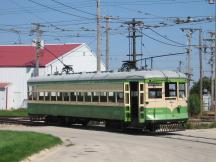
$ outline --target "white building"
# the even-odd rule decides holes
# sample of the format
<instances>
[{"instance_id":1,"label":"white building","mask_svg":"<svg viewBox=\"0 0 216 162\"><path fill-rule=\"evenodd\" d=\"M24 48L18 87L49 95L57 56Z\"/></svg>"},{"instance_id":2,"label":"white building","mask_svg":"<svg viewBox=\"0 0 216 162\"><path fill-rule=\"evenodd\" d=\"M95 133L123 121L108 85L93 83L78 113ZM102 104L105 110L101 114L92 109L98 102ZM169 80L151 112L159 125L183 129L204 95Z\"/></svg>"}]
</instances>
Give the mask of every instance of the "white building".
<instances>
[{"instance_id":1,"label":"white building","mask_svg":"<svg viewBox=\"0 0 216 162\"><path fill-rule=\"evenodd\" d=\"M15 108L26 107L27 91L27 80L31 77L33 77L35 66L36 51L35 47L28 45L5 45L0 47L0 109L8 109ZM63 63L67 65L72 65L75 72L83 72L96 71L97 65L96 57L95 55L86 44L53 44L47 45L42 49L40 51L40 64L39 75L51 75L57 72L61 72L63 67ZM105 67L102 63L101 70L105 70Z\"/></svg>"}]
</instances>

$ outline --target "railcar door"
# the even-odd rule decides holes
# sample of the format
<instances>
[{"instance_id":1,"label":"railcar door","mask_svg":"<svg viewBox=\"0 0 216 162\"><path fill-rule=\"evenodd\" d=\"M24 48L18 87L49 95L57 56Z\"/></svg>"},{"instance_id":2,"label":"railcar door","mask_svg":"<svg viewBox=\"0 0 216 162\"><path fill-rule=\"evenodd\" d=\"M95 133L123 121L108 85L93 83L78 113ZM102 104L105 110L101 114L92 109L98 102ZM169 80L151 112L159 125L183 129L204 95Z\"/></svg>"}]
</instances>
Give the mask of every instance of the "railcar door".
<instances>
[{"instance_id":1,"label":"railcar door","mask_svg":"<svg viewBox=\"0 0 216 162\"><path fill-rule=\"evenodd\" d=\"M144 82L139 82L139 102L138 109L139 111L138 110L139 116L139 123L144 123Z\"/></svg>"},{"instance_id":2,"label":"railcar door","mask_svg":"<svg viewBox=\"0 0 216 162\"><path fill-rule=\"evenodd\" d=\"M138 122L139 116L139 82L130 82L130 94L131 94L130 98L131 112L131 116L132 122Z\"/></svg>"},{"instance_id":3,"label":"railcar door","mask_svg":"<svg viewBox=\"0 0 216 162\"><path fill-rule=\"evenodd\" d=\"M125 120L126 122L130 122L131 120L131 111L130 96L130 86L129 82L125 82L124 85L124 96L125 110Z\"/></svg>"}]
</instances>

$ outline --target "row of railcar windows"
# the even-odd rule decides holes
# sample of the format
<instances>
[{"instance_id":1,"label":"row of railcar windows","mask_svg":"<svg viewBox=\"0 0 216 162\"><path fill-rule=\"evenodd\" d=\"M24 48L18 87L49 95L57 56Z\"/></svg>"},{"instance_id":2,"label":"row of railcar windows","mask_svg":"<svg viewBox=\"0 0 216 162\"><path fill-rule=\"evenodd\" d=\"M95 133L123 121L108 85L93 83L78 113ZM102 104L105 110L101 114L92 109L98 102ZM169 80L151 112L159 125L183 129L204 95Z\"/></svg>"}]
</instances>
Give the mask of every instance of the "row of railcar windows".
<instances>
[{"instance_id":1,"label":"row of railcar windows","mask_svg":"<svg viewBox=\"0 0 216 162\"><path fill-rule=\"evenodd\" d=\"M114 102L122 103L124 102L123 93L124 92L29 92L28 99L30 100L49 101L65 101L90 102L111 102L116 103Z\"/></svg>"},{"instance_id":2,"label":"row of railcar windows","mask_svg":"<svg viewBox=\"0 0 216 162\"><path fill-rule=\"evenodd\" d=\"M165 83L165 97L177 97L177 83ZM148 91L148 97L151 98L162 98L162 88L159 88L155 86L154 88L149 88ZM186 95L185 83L179 83L179 89L178 87L179 93L179 98L183 98L187 96Z\"/></svg>"}]
</instances>

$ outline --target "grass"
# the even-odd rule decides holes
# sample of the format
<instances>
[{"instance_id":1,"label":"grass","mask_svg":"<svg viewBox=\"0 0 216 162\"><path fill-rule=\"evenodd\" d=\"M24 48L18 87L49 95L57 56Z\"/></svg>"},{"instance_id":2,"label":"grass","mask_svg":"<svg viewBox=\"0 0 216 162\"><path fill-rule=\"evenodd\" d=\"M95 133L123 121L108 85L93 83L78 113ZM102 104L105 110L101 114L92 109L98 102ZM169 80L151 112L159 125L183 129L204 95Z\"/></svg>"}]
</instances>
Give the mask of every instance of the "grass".
<instances>
[{"instance_id":1,"label":"grass","mask_svg":"<svg viewBox=\"0 0 216 162\"><path fill-rule=\"evenodd\" d=\"M186 129L205 129L212 128L216 128L216 122L211 122L205 123L200 122L196 123L187 123L186 125Z\"/></svg>"},{"instance_id":2,"label":"grass","mask_svg":"<svg viewBox=\"0 0 216 162\"><path fill-rule=\"evenodd\" d=\"M29 132L13 131L0 131L0 162L15 162L20 161L35 153L36 153L43 149L52 147L58 144L61 144L62 142L60 139L51 135L44 134L40 133Z\"/></svg>"},{"instance_id":3,"label":"grass","mask_svg":"<svg viewBox=\"0 0 216 162\"><path fill-rule=\"evenodd\" d=\"M28 114L27 113L27 109L17 109L15 110L0 110L0 116L27 116Z\"/></svg>"}]
</instances>

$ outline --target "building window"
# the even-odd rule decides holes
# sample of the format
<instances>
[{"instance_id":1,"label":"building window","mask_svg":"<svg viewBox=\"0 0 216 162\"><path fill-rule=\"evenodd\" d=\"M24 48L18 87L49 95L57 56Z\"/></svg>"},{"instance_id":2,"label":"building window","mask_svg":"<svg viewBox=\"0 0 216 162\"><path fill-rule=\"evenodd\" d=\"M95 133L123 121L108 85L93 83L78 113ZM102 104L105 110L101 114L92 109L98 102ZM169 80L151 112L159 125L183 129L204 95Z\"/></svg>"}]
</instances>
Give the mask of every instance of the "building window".
<instances>
[{"instance_id":1,"label":"building window","mask_svg":"<svg viewBox=\"0 0 216 162\"><path fill-rule=\"evenodd\" d=\"M165 83L165 97L176 97L177 95L177 83Z\"/></svg>"},{"instance_id":2,"label":"building window","mask_svg":"<svg viewBox=\"0 0 216 162\"><path fill-rule=\"evenodd\" d=\"M184 98L186 96L185 93L186 92L185 89L185 83L179 83L179 98Z\"/></svg>"},{"instance_id":3,"label":"building window","mask_svg":"<svg viewBox=\"0 0 216 162\"><path fill-rule=\"evenodd\" d=\"M149 88L148 93L148 98L152 99L153 98L162 98L162 88Z\"/></svg>"}]
</instances>

